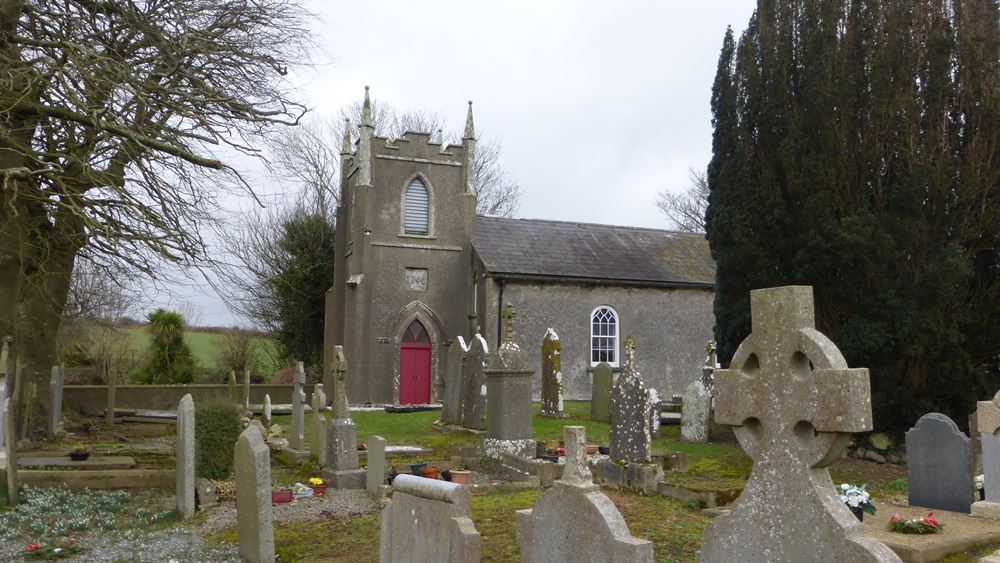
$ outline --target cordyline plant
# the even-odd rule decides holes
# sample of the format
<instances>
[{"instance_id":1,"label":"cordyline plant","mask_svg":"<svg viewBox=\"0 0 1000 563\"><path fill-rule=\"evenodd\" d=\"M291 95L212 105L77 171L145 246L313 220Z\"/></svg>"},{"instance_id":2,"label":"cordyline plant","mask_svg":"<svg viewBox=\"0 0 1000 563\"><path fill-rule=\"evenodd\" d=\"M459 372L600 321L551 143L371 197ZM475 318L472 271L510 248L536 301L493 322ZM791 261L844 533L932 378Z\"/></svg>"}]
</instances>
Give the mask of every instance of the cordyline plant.
<instances>
[{"instance_id":1,"label":"cordyline plant","mask_svg":"<svg viewBox=\"0 0 1000 563\"><path fill-rule=\"evenodd\" d=\"M159 260L189 263L205 258L205 246L200 234L211 220L220 189L249 188L220 156L259 155L256 146L279 125L295 125L305 110L292 99L286 79L290 66L308 59L309 34L305 27L306 14L299 0L0 0L0 333L13 336L16 357L26 382L36 381L42 404L48 404L46 378L55 352L55 337L76 258L88 260L107 270L155 276Z\"/></svg>"}]
</instances>

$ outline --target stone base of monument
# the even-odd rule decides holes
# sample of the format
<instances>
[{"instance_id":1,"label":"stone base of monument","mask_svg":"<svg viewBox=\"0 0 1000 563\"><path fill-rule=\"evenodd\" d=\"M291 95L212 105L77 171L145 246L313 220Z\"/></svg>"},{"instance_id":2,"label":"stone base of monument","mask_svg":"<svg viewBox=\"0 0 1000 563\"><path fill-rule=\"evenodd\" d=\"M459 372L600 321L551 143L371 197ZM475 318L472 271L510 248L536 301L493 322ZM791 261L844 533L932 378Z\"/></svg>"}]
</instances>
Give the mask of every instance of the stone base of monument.
<instances>
[{"instance_id":1,"label":"stone base of monument","mask_svg":"<svg viewBox=\"0 0 1000 563\"><path fill-rule=\"evenodd\" d=\"M980 501L972 504L971 507L971 514L976 517L987 518L996 520L1000 520L1000 502Z\"/></svg>"},{"instance_id":2,"label":"stone base of monument","mask_svg":"<svg viewBox=\"0 0 1000 563\"><path fill-rule=\"evenodd\" d=\"M536 441L532 439L509 440L505 439L485 438L483 444L483 464L488 467L499 468L502 464L505 455L513 455L528 459L534 459L536 450Z\"/></svg>"},{"instance_id":3,"label":"stone base of monument","mask_svg":"<svg viewBox=\"0 0 1000 563\"><path fill-rule=\"evenodd\" d=\"M328 468L322 472L324 478L329 480L329 487L336 489L366 489L367 485L367 474L365 469L340 470L339 471Z\"/></svg>"},{"instance_id":4,"label":"stone base of monument","mask_svg":"<svg viewBox=\"0 0 1000 563\"><path fill-rule=\"evenodd\" d=\"M663 479L663 469L661 465L652 463L643 464L634 462L620 463L608 457L600 459L590 465L594 478L595 483L613 488L626 488L640 491L646 494L657 494L658 483Z\"/></svg>"}]
</instances>

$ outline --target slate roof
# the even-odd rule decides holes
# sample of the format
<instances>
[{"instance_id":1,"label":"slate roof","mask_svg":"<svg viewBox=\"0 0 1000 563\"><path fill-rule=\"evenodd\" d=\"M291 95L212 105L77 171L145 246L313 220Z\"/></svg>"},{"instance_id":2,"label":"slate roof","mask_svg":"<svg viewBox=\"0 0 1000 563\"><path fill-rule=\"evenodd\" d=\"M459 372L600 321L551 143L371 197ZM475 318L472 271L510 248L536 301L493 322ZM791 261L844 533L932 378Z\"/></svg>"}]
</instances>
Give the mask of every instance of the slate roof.
<instances>
[{"instance_id":1,"label":"slate roof","mask_svg":"<svg viewBox=\"0 0 1000 563\"><path fill-rule=\"evenodd\" d=\"M496 274L565 278L642 283L714 286L715 268L705 235L652 229L532 219L517 219L477 216L473 247L489 271Z\"/></svg>"}]
</instances>

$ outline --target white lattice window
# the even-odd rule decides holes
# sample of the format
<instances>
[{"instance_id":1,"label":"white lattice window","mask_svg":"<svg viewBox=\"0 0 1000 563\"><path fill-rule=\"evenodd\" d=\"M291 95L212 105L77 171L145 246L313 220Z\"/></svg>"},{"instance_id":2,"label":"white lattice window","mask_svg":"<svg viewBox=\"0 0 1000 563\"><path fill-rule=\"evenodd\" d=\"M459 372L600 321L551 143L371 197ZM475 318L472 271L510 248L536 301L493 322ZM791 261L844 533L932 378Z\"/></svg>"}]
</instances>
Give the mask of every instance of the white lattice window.
<instances>
[{"instance_id":1,"label":"white lattice window","mask_svg":"<svg viewBox=\"0 0 1000 563\"><path fill-rule=\"evenodd\" d=\"M414 178L406 188L404 200L404 234L412 234L425 235L429 234L429 194L426 186L420 178Z\"/></svg>"},{"instance_id":2,"label":"white lattice window","mask_svg":"<svg viewBox=\"0 0 1000 563\"><path fill-rule=\"evenodd\" d=\"M591 364L595 365L602 362L606 362L613 366L618 366L618 347L619 321L617 313L611 307L603 306L594 310L591 317Z\"/></svg>"}]
</instances>

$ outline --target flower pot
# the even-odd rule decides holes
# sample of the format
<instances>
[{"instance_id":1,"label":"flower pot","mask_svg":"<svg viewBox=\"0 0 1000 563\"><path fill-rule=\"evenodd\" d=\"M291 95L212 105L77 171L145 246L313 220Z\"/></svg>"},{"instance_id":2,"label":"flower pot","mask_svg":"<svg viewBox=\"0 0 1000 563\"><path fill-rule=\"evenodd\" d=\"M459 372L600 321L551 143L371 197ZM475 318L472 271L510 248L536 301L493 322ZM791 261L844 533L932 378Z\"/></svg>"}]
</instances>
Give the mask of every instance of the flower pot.
<instances>
[{"instance_id":1,"label":"flower pot","mask_svg":"<svg viewBox=\"0 0 1000 563\"><path fill-rule=\"evenodd\" d=\"M863 522L864 511L862 507L849 507L849 508L854 515L858 518L858 520Z\"/></svg>"},{"instance_id":2,"label":"flower pot","mask_svg":"<svg viewBox=\"0 0 1000 563\"><path fill-rule=\"evenodd\" d=\"M610 450L609 446L600 445L602 446L598 446L598 452L603 455L609 455L610 451Z\"/></svg>"},{"instance_id":3,"label":"flower pot","mask_svg":"<svg viewBox=\"0 0 1000 563\"><path fill-rule=\"evenodd\" d=\"M597 453L599 448L598 445L594 444L587 444L586 447L586 453L589 455L593 455Z\"/></svg>"},{"instance_id":4,"label":"flower pot","mask_svg":"<svg viewBox=\"0 0 1000 563\"><path fill-rule=\"evenodd\" d=\"M467 470L450 470L451 482L458 484L467 484L471 471Z\"/></svg>"},{"instance_id":5,"label":"flower pot","mask_svg":"<svg viewBox=\"0 0 1000 563\"><path fill-rule=\"evenodd\" d=\"M320 496L324 495L327 487L326 485L321 485L323 486L311 486L312 490L313 490L315 495Z\"/></svg>"},{"instance_id":6,"label":"flower pot","mask_svg":"<svg viewBox=\"0 0 1000 563\"><path fill-rule=\"evenodd\" d=\"M290 503L293 499L293 493L290 491L277 491L272 493L272 503Z\"/></svg>"},{"instance_id":7,"label":"flower pot","mask_svg":"<svg viewBox=\"0 0 1000 563\"><path fill-rule=\"evenodd\" d=\"M420 472L421 476L426 478L433 479L437 480L439 475L439 467L435 466L423 468Z\"/></svg>"},{"instance_id":8,"label":"flower pot","mask_svg":"<svg viewBox=\"0 0 1000 563\"><path fill-rule=\"evenodd\" d=\"M88 452L70 452L68 455L72 461L84 461L88 459L91 454Z\"/></svg>"}]
</instances>

